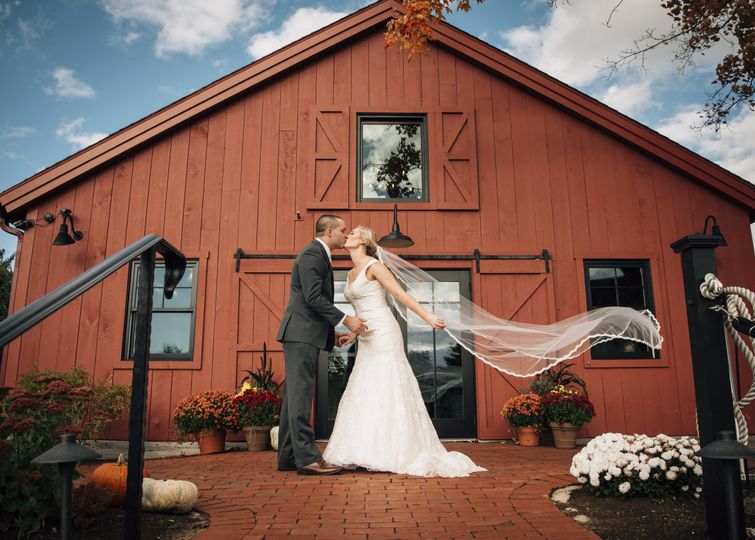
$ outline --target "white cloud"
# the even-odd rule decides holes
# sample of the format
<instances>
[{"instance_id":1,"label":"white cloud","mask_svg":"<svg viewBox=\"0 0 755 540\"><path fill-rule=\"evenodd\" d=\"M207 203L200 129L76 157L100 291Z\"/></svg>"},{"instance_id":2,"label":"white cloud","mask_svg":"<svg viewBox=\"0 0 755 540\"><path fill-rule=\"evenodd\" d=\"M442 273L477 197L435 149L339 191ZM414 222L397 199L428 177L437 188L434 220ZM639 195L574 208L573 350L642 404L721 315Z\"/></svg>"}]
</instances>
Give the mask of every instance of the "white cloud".
<instances>
[{"instance_id":1,"label":"white cloud","mask_svg":"<svg viewBox=\"0 0 755 540\"><path fill-rule=\"evenodd\" d=\"M638 82L632 83L618 83L610 85L599 99L604 103L629 116L631 116L650 107L657 107L659 104L653 101L652 96L651 83L651 79L645 79Z\"/></svg>"},{"instance_id":2,"label":"white cloud","mask_svg":"<svg viewBox=\"0 0 755 540\"><path fill-rule=\"evenodd\" d=\"M37 133L37 129L33 127L23 126L12 126L7 128L0 132L0 139L4 139L23 138L32 136Z\"/></svg>"},{"instance_id":3,"label":"white cloud","mask_svg":"<svg viewBox=\"0 0 755 540\"><path fill-rule=\"evenodd\" d=\"M121 37L121 39L125 44L129 45L131 44L138 39L142 35L138 32L132 31L128 31L126 34Z\"/></svg>"},{"instance_id":4,"label":"white cloud","mask_svg":"<svg viewBox=\"0 0 755 540\"><path fill-rule=\"evenodd\" d=\"M702 123L698 113L703 107L699 104L689 104L679 109L677 113L654 126L660 133L708 158L728 170L755 184L755 115L744 109L728 121L728 128L724 127L717 133L709 129L704 130L692 129Z\"/></svg>"},{"instance_id":5,"label":"white cloud","mask_svg":"<svg viewBox=\"0 0 755 540\"><path fill-rule=\"evenodd\" d=\"M45 93L62 97L79 98L94 98L95 92L91 86L76 78L73 70L61 67L58 67L51 73L56 82L55 88L45 88Z\"/></svg>"},{"instance_id":6,"label":"white cloud","mask_svg":"<svg viewBox=\"0 0 755 540\"><path fill-rule=\"evenodd\" d=\"M211 2L204 0L102 0L102 5L117 24L132 25L144 24L158 29L155 50L158 57L166 57L175 53L198 55L207 47L228 40L236 30L246 31L258 25L269 17L265 5L271 3L260 0L215 0Z\"/></svg>"},{"instance_id":7,"label":"white cloud","mask_svg":"<svg viewBox=\"0 0 755 540\"><path fill-rule=\"evenodd\" d=\"M313 8L300 8L281 24L278 30L266 32L252 36L247 51L254 59L262 57L341 18L345 17L349 13L327 10L329 9L321 7Z\"/></svg>"},{"instance_id":8,"label":"white cloud","mask_svg":"<svg viewBox=\"0 0 755 540\"><path fill-rule=\"evenodd\" d=\"M617 2L613 0L601 0L588 2L577 2L551 10L546 23L538 27L527 26L519 27L500 33L507 51L562 81L572 85L586 85L607 75L604 71L606 60L618 58L622 50L629 49L646 28L657 28L660 33L669 29L670 20L666 12L656 0L625 0L611 18L610 27L605 24ZM673 70L673 48L660 47L647 55L645 67L652 74L659 75Z\"/></svg>"},{"instance_id":9,"label":"white cloud","mask_svg":"<svg viewBox=\"0 0 755 540\"><path fill-rule=\"evenodd\" d=\"M84 118L80 117L73 120L67 121L62 121L56 131L56 135L73 146L77 150L84 148L106 137L107 133L97 132L86 132L82 129L85 122Z\"/></svg>"},{"instance_id":10,"label":"white cloud","mask_svg":"<svg viewBox=\"0 0 755 540\"><path fill-rule=\"evenodd\" d=\"M21 155L16 152L17 151L11 150L0 150L0 159L13 160L20 159Z\"/></svg>"}]
</instances>

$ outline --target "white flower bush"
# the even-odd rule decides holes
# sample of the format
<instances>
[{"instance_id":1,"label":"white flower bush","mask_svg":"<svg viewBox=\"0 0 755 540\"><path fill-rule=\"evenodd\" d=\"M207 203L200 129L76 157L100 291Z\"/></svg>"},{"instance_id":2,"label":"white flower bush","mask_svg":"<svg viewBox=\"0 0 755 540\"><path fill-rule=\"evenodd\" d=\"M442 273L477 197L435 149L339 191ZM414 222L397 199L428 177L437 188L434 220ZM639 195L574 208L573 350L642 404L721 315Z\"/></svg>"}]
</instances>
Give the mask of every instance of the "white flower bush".
<instances>
[{"instance_id":1,"label":"white flower bush","mask_svg":"<svg viewBox=\"0 0 755 540\"><path fill-rule=\"evenodd\" d=\"M661 434L654 437L643 435L627 435L616 433L607 433L593 439L577 454L573 457L570 472L580 483L585 484L592 493L599 495L626 496L645 495L662 497L686 492L698 498L702 488L702 474L701 459L694 454L701 449L697 439L685 436L676 438Z\"/></svg>"}]
</instances>

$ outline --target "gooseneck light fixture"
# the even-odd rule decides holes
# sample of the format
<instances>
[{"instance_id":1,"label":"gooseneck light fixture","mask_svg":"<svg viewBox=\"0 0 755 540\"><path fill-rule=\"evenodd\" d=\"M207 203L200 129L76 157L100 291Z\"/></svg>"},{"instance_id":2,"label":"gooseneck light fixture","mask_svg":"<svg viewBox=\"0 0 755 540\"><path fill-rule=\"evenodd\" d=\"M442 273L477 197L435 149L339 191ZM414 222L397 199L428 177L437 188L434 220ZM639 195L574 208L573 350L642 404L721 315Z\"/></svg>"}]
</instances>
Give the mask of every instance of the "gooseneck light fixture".
<instances>
[{"instance_id":1,"label":"gooseneck light fixture","mask_svg":"<svg viewBox=\"0 0 755 540\"><path fill-rule=\"evenodd\" d=\"M711 231L711 235L718 236L720 237L720 246L726 246L728 245L717 223L716 218L712 215L708 215L704 223L703 235L706 235L709 221L712 220L713 223Z\"/></svg>"},{"instance_id":2,"label":"gooseneck light fixture","mask_svg":"<svg viewBox=\"0 0 755 540\"><path fill-rule=\"evenodd\" d=\"M392 230L390 233L382 237L378 242L381 247L392 248L402 248L414 245L414 241L408 236L401 233L398 222L397 208L397 204L394 204L393 214L394 216Z\"/></svg>"},{"instance_id":3,"label":"gooseneck light fixture","mask_svg":"<svg viewBox=\"0 0 755 540\"><path fill-rule=\"evenodd\" d=\"M53 242L53 245L57 246L70 245L83 238L83 232L75 230L73 219L70 209L62 208L59 212L63 218L63 222L60 226L60 229L56 237ZM71 230L73 234L73 238L68 232L68 227L66 223L68 219L71 224Z\"/></svg>"}]
</instances>

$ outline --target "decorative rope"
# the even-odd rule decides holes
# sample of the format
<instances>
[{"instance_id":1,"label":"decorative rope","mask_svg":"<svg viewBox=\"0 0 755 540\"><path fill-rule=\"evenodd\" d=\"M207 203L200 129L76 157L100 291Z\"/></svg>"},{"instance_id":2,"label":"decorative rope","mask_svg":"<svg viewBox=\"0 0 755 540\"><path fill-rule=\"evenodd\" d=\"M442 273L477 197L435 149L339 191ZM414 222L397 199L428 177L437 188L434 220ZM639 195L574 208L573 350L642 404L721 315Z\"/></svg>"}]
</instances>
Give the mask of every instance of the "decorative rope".
<instances>
[{"instance_id":1,"label":"decorative rope","mask_svg":"<svg viewBox=\"0 0 755 540\"><path fill-rule=\"evenodd\" d=\"M755 400L755 336L750 336L749 345L742 339L739 333L734 327L733 322L738 316L752 321L751 309L755 310L755 293L742 287L724 287L714 274L708 272L699 288L702 296L710 300L718 300L721 295L725 295L725 305L717 305L710 309L720 311L725 315L724 326L736 345L742 352L749 364L753 377L751 385L746 394L739 400L734 399L734 410L736 425L737 439L740 443L747 444L748 440L748 428L742 409ZM745 300L749 302L749 309Z\"/></svg>"}]
</instances>

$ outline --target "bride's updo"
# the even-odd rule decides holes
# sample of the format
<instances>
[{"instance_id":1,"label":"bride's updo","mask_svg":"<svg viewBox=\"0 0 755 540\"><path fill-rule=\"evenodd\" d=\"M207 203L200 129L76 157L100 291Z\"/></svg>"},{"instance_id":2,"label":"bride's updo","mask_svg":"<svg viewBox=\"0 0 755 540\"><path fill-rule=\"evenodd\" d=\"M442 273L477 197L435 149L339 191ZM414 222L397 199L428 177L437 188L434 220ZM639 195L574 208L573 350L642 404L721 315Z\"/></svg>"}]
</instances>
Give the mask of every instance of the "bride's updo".
<instances>
[{"instance_id":1,"label":"bride's updo","mask_svg":"<svg viewBox=\"0 0 755 540\"><path fill-rule=\"evenodd\" d=\"M366 250L366 255L377 258L377 251L378 247L375 232L371 229L367 227L361 225L355 228L359 233L362 240L365 244Z\"/></svg>"}]
</instances>

